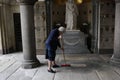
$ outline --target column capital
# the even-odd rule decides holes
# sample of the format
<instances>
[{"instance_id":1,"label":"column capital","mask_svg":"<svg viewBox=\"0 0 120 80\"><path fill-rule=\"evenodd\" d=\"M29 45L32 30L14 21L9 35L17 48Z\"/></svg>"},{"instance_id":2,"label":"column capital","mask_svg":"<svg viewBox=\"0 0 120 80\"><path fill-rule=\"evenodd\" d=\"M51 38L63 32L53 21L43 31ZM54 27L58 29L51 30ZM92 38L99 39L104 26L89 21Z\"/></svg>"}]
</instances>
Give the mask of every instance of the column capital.
<instances>
[{"instance_id":1,"label":"column capital","mask_svg":"<svg viewBox=\"0 0 120 80\"><path fill-rule=\"evenodd\" d=\"M116 3L120 3L120 0L115 0Z\"/></svg>"},{"instance_id":2,"label":"column capital","mask_svg":"<svg viewBox=\"0 0 120 80\"><path fill-rule=\"evenodd\" d=\"M15 0L21 4L34 5L35 2L39 0Z\"/></svg>"}]
</instances>

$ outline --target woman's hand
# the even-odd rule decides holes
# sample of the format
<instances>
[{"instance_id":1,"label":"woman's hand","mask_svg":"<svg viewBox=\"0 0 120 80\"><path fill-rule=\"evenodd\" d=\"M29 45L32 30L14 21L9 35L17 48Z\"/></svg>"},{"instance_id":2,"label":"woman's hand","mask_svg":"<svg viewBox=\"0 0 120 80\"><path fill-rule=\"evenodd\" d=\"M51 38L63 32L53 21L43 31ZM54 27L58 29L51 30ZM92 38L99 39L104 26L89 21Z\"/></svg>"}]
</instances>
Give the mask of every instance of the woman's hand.
<instances>
[{"instance_id":1,"label":"woman's hand","mask_svg":"<svg viewBox=\"0 0 120 80\"><path fill-rule=\"evenodd\" d=\"M64 51L64 49L65 48L61 47L61 50Z\"/></svg>"}]
</instances>

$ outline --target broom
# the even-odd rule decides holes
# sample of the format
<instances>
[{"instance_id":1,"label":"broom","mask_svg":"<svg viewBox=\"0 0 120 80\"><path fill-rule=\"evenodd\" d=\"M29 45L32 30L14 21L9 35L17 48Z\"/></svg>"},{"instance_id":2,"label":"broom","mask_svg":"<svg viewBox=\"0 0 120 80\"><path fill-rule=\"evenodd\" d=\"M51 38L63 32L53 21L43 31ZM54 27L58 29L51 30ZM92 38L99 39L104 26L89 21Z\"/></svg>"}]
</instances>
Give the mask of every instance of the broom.
<instances>
[{"instance_id":1,"label":"broom","mask_svg":"<svg viewBox=\"0 0 120 80\"><path fill-rule=\"evenodd\" d=\"M63 60L64 58L64 64L61 65L61 67L70 67L71 65L66 63L66 58L65 57L64 50L62 50ZM61 39L60 40L63 47L63 35Z\"/></svg>"},{"instance_id":2,"label":"broom","mask_svg":"<svg viewBox=\"0 0 120 80\"><path fill-rule=\"evenodd\" d=\"M64 59L64 64L60 65L63 67L70 67L71 65L66 63L66 58L65 57L64 50L62 50L62 54Z\"/></svg>"}]
</instances>

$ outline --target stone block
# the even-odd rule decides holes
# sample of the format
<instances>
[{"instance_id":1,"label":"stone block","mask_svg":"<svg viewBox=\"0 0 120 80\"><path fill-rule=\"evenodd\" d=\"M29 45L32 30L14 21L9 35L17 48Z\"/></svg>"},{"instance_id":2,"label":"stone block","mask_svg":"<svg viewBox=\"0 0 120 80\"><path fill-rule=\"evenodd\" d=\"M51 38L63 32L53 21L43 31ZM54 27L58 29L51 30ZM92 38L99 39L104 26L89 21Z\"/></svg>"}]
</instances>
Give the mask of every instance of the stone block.
<instances>
[{"instance_id":1,"label":"stone block","mask_svg":"<svg viewBox=\"0 0 120 80\"><path fill-rule=\"evenodd\" d=\"M79 30L70 30L66 31L63 35L63 40L65 52L66 53L70 54L69 53L71 54L78 53L89 53L89 50L87 49L86 40L86 35L84 33ZM57 50L57 53L61 53L61 51L59 50Z\"/></svg>"}]
</instances>

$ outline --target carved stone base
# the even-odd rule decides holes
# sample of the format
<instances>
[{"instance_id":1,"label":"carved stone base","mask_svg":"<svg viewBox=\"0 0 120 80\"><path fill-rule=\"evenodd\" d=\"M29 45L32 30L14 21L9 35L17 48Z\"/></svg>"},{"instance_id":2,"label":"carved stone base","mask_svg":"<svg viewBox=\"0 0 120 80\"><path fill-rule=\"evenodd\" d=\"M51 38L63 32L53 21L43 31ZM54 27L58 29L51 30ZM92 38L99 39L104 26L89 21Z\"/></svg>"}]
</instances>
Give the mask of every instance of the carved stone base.
<instances>
[{"instance_id":1,"label":"carved stone base","mask_svg":"<svg viewBox=\"0 0 120 80\"><path fill-rule=\"evenodd\" d=\"M87 48L86 41L85 37L86 39L86 35L83 35L85 34L78 30L69 30L65 32L63 36L64 40L64 45L65 53L69 53L67 54L71 53L69 54L80 53L89 53L89 50ZM61 53L61 50L57 50L57 53Z\"/></svg>"},{"instance_id":2,"label":"carved stone base","mask_svg":"<svg viewBox=\"0 0 120 80\"><path fill-rule=\"evenodd\" d=\"M27 69L35 68L40 66L40 62L37 60L33 61L24 61L22 64L22 68Z\"/></svg>"},{"instance_id":3,"label":"carved stone base","mask_svg":"<svg viewBox=\"0 0 120 80\"><path fill-rule=\"evenodd\" d=\"M120 66L120 59L115 59L117 58L112 57L110 61L111 64L114 65Z\"/></svg>"}]
</instances>

